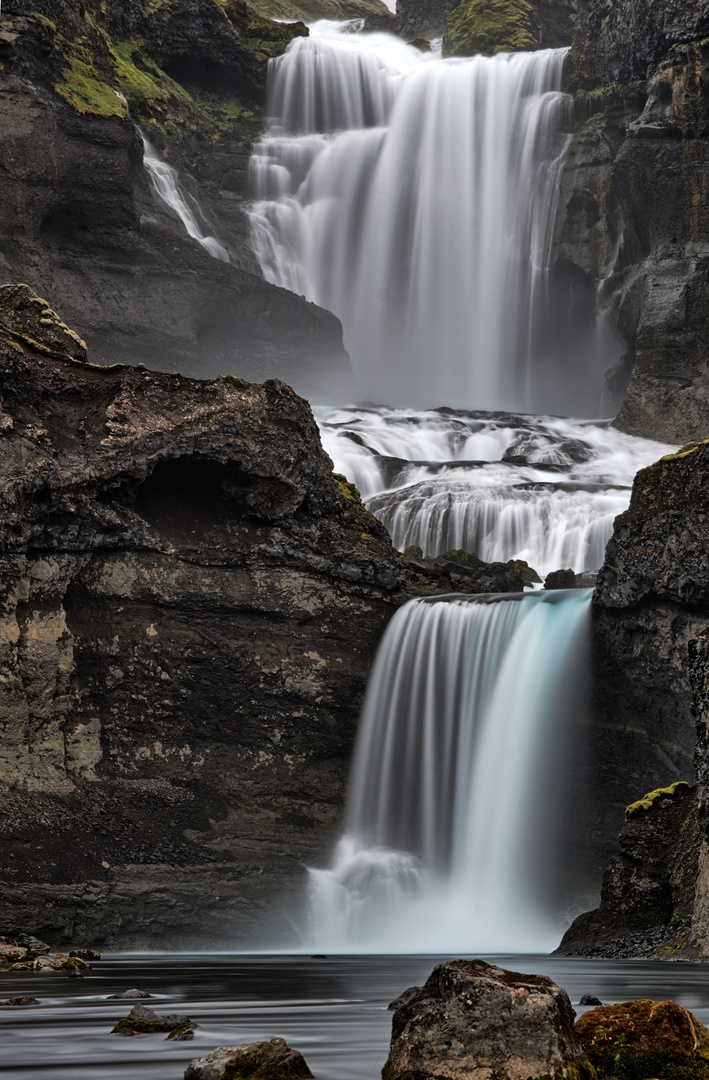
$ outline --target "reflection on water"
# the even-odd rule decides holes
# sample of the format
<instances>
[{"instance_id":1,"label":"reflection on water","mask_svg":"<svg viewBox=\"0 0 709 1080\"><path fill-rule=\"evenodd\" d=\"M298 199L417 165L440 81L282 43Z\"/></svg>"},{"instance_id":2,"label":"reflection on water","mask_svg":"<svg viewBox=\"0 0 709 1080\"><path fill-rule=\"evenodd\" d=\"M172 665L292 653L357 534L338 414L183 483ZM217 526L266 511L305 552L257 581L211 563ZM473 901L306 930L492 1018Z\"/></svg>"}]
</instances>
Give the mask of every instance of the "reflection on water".
<instances>
[{"instance_id":1,"label":"reflection on water","mask_svg":"<svg viewBox=\"0 0 709 1080\"><path fill-rule=\"evenodd\" d=\"M304 1054L317 1080L375 1080L386 1058L392 1023L387 1004L408 986L422 983L441 957L339 957L315 959L300 956L155 955L119 956L97 963L83 979L36 973L2 974L1 997L31 994L43 1002L38 1008L3 1009L2 1074L10 1080L33 1078L72 1080L181 1080L186 1063L218 1046L281 1036ZM586 992L608 1003L642 997L658 1000L672 999L691 1010L703 1022L709 1025L709 977L705 965L669 962L580 960L564 958L508 955L489 958L509 969L548 975L567 990L574 1004ZM108 1001L105 996L136 986L157 995L149 1004L159 1011L186 1011L199 1025L193 1042L172 1044L159 1034L124 1039L107 1034L117 1019L128 1012L133 1002Z\"/></svg>"}]
</instances>

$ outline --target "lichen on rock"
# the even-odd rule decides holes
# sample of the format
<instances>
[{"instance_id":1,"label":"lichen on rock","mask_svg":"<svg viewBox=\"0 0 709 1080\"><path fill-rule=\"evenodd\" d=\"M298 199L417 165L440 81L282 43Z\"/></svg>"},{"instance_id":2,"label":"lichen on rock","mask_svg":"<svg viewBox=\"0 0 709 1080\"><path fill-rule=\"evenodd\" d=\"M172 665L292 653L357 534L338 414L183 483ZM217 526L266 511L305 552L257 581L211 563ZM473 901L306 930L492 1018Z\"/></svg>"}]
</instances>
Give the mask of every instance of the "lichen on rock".
<instances>
[{"instance_id":1,"label":"lichen on rock","mask_svg":"<svg viewBox=\"0 0 709 1080\"><path fill-rule=\"evenodd\" d=\"M709 1031L686 1009L672 1001L658 1002L642 999L596 1008L580 1018L576 1026L582 1045L598 1076L604 1080L646 1080L651 1076L663 1080L709 1080Z\"/></svg>"}]
</instances>

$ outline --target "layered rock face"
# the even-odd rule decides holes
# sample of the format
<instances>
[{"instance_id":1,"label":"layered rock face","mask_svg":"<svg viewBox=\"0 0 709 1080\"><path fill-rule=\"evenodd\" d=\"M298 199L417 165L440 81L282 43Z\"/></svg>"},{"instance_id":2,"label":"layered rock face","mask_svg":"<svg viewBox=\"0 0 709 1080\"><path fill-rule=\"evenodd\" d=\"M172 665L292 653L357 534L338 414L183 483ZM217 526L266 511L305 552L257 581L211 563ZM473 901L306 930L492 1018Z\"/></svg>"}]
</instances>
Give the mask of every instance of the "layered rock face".
<instances>
[{"instance_id":1,"label":"layered rock face","mask_svg":"<svg viewBox=\"0 0 709 1080\"><path fill-rule=\"evenodd\" d=\"M581 4L569 66L569 86L576 91L576 131L565 170L562 198L567 213L560 226L557 273L572 275L580 292L600 293L601 304L626 346L625 360L608 376L612 400L622 404L616 423L625 431L679 444L709 434L706 283L709 270L709 219L707 215L707 32L709 9L704 3L655 4L625 0L610 7L601 1Z\"/></svg>"},{"instance_id":2,"label":"layered rock face","mask_svg":"<svg viewBox=\"0 0 709 1080\"><path fill-rule=\"evenodd\" d=\"M354 488L334 480L308 405L282 382L251 385L231 377L204 382L117 365L100 367L84 363L84 344L29 289L3 290L0 301L0 425L2 754L0 927L8 933L32 925L56 945L67 939L144 944L252 943L266 905L275 910L274 941L278 932L278 893L301 883L304 865L320 851L339 822L349 756L368 668L384 626L406 594L399 562L382 527L362 506Z\"/></svg>"},{"instance_id":3,"label":"layered rock face","mask_svg":"<svg viewBox=\"0 0 709 1080\"><path fill-rule=\"evenodd\" d=\"M0 164L0 280L26 280L64 314L87 341L97 362L127 360L201 376L234 373L250 379L284 377L312 396L333 392L349 370L338 320L313 305L262 280L247 245L243 204L250 142L257 133L265 95L266 64L306 27L270 23L236 0L225 5L209 0L143 6L122 1L105 5L11 0L3 4L0 36L0 138L5 149ZM180 220L157 199L144 172L142 145L133 121L143 124L160 153L178 167L187 191L198 192L206 217L203 231L219 233L232 261L220 263L187 236Z\"/></svg>"},{"instance_id":4,"label":"layered rock face","mask_svg":"<svg viewBox=\"0 0 709 1080\"><path fill-rule=\"evenodd\" d=\"M347 480L333 475L308 404L280 381L254 386L232 376L204 382L123 365L97 366L86 362L86 344L27 286L0 288L0 701L2 790L0 797L0 932L13 934L31 927L56 946L66 941L160 947L276 944L287 936L307 864L327 851L341 823L347 772L365 683L377 644L396 607L414 595L523 587L515 568L404 561Z\"/></svg>"}]
</instances>

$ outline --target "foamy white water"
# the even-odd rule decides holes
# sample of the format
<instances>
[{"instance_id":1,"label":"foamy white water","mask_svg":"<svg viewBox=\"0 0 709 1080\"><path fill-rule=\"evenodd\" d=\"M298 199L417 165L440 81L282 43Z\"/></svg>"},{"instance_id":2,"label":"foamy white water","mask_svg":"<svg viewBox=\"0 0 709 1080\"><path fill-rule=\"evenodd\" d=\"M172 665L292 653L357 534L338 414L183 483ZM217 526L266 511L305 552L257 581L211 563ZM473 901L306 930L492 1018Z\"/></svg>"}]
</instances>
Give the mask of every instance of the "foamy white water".
<instances>
[{"instance_id":1,"label":"foamy white water","mask_svg":"<svg viewBox=\"0 0 709 1080\"><path fill-rule=\"evenodd\" d=\"M351 408L315 409L323 443L334 463L359 489L370 510L386 525L399 551L414 543L433 556L455 547L476 552L485 562L522 558L542 574L564 567L578 571L599 569L615 517L627 508L635 472L676 448L623 434L604 422L502 414L467 414L450 410Z\"/></svg>"},{"instance_id":2,"label":"foamy white water","mask_svg":"<svg viewBox=\"0 0 709 1080\"><path fill-rule=\"evenodd\" d=\"M144 158L144 165L155 193L181 221L188 235L198 243L213 257L224 262L229 262L230 258L227 250L215 236L205 235L199 223L202 215L199 205L192 197L185 194L180 185L177 170L165 162L161 160L142 130L137 128L143 144ZM188 199L192 202L193 206L189 204Z\"/></svg>"},{"instance_id":3,"label":"foamy white water","mask_svg":"<svg viewBox=\"0 0 709 1080\"><path fill-rule=\"evenodd\" d=\"M614 362L613 345L587 325L582 339L569 337L570 298L555 303L549 291L548 269L551 259L561 171L568 142L565 126L570 99L559 91L566 50L448 60L421 52L388 35L343 33L335 24L316 24L309 38L297 38L270 67L270 119L267 133L254 150L251 166L255 201L251 207L252 244L266 278L322 305L340 317L362 397L400 404L429 405L434 401L469 408L564 411L578 416L600 413L604 370ZM555 334L563 338L563 356L555 350Z\"/></svg>"},{"instance_id":4,"label":"foamy white water","mask_svg":"<svg viewBox=\"0 0 709 1080\"><path fill-rule=\"evenodd\" d=\"M441 952L546 951L558 942L559 922L545 888L559 854L553 824L559 813L559 772L573 725L583 712L590 590L570 590L483 602L451 598L410 602L391 621L377 655L365 700L351 775L345 831L326 870L311 870L308 945L323 951Z\"/></svg>"}]
</instances>

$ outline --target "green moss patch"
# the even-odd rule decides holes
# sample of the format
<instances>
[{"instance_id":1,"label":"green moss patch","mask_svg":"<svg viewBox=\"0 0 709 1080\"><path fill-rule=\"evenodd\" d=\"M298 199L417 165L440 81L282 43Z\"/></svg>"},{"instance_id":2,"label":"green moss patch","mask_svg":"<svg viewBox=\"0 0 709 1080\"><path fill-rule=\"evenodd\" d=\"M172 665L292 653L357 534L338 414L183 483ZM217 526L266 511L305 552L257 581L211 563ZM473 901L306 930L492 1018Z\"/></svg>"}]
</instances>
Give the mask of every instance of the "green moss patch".
<instances>
[{"instance_id":1,"label":"green moss patch","mask_svg":"<svg viewBox=\"0 0 709 1080\"><path fill-rule=\"evenodd\" d=\"M91 53L79 42L70 43L58 38L63 47L68 62L61 72L61 78L54 86L55 92L78 112L83 114L87 113L104 117L116 116L126 117L126 106L116 95L113 89L93 64Z\"/></svg>"},{"instance_id":2,"label":"green moss patch","mask_svg":"<svg viewBox=\"0 0 709 1080\"><path fill-rule=\"evenodd\" d=\"M594 1009L579 1020L575 1026L583 1047L600 1080L709 1080L709 1031L687 1011L672 1001L658 1002L643 999Z\"/></svg>"},{"instance_id":3,"label":"green moss patch","mask_svg":"<svg viewBox=\"0 0 709 1080\"><path fill-rule=\"evenodd\" d=\"M657 789L648 793L641 799L627 806L625 812L628 816L634 814L642 810L649 811L653 806L655 802L664 797L673 797L678 788L688 788L691 786L685 781L678 781L667 787Z\"/></svg>"},{"instance_id":4,"label":"green moss patch","mask_svg":"<svg viewBox=\"0 0 709 1080\"><path fill-rule=\"evenodd\" d=\"M534 7L526 0L463 0L449 15L443 40L443 56L464 57L478 54L493 55L502 52L531 51L539 47L541 29L538 15Z\"/></svg>"}]
</instances>

